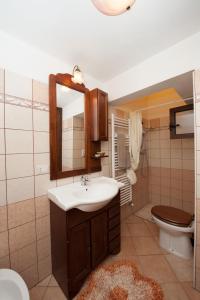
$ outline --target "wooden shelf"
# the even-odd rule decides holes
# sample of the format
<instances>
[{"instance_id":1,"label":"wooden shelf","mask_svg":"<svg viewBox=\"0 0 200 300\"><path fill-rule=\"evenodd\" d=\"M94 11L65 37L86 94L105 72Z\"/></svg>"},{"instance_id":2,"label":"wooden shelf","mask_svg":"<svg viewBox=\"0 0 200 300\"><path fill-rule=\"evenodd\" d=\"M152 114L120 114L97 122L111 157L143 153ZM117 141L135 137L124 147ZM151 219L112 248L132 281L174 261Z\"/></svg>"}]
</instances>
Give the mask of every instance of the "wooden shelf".
<instances>
[{"instance_id":1,"label":"wooden shelf","mask_svg":"<svg viewBox=\"0 0 200 300\"><path fill-rule=\"evenodd\" d=\"M107 155L103 155L105 156L101 156L97 157L93 156L90 158L95 159L99 159L107 157L110 157Z\"/></svg>"}]
</instances>

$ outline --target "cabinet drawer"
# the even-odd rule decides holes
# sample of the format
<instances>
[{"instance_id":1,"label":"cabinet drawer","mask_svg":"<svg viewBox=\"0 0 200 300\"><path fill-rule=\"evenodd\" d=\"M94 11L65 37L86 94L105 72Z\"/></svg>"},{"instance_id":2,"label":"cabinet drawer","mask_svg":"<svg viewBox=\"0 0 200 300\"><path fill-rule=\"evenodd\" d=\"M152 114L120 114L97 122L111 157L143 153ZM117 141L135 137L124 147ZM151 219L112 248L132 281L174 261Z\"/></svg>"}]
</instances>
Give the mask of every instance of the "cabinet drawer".
<instances>
[{"instance_id":1,"label":"cabinet drawer","mask_svg":"<svg viewBox=\"0 0 200 300\"><path fill-rule=\"evenodd\" d=\"M109 243L109 251L112 252L116 250L116 249L120 249L120 236L118 236L110 242Z\"/></svg>"},{"instance_id":2,"label":"cabinet drawer","mask_svg":"<svg viewBox=\"0 0 200 300\"><path fill-rule=\"evenodd\" d=\"M120 226L117 226L115 227L111 230L109 232L109 241L113 240L115 238L120 235Z\"/></svg>"},{"instance_id":3,"label":"cabinet drawer","mask_svg":"<svg viewBox=\"0 0 200 300\"><path fill-rule=\"evenodd\" d=\"M120 207L121 206L117 205L109 209L108 215L109 213L109 218L115 217L114 216L119 214L120 212Z\"/></svg>"},{"instance_id":4,"label":"cabinet drawer","mask_svg":"<svg viewBox=\"0 0 200 300\"><path fill-rule=\"evenodd\" d=\"M111 229L117 225L121 224L120 223L120 214L117 215L111 219L109 221L109 229Z\"/></svg>"}]
</instances>

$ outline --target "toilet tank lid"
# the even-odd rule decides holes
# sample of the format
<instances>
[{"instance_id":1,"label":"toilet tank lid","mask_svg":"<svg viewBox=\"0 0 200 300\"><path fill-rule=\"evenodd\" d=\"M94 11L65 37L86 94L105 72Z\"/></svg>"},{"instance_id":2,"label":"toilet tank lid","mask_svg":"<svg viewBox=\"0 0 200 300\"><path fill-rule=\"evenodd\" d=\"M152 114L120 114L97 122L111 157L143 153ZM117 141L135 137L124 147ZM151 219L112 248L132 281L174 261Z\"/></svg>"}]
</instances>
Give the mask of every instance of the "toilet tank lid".
<instances>
[{"instance_id":1,"label":"toilet tank lid","mask_svg":"<svg viewBox=\"0 0 200 300\"><path fill-rule=\"evenodd\" d=\"M183 210L168 206L160 205L156 206L154 206L151 210L152 215L163 221L170 224L182 227L188 227L192 221L193 220L193 216L190 214L184 211Z\"/></svg>"}]
</instances>

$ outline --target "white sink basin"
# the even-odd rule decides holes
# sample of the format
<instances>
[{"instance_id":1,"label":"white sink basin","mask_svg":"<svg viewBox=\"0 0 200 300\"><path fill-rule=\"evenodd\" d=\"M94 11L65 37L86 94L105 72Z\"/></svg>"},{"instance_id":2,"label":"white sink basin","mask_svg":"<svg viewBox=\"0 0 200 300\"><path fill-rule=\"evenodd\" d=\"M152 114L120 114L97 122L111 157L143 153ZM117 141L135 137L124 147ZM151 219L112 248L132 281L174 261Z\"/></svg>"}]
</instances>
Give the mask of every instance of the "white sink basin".
<instances>
[{"instance_id":1,"label":"white sink basin","mask_svg":"<svg viewBox=\"0 0 200 300\"><path fill-rule=\"evenodd\" d=\"M48 190L48 198L52 201L62 209L66 211L73 208L77 208L83 211L89 212L97 210L101 208L107 204L118 194L119 188L124 185L111 178L105 177L97 177L99 178L92 179L88 182L87 186L81 186L81 182L78 182L60 187L55 188Z\"/></svg>"}]
</instances>

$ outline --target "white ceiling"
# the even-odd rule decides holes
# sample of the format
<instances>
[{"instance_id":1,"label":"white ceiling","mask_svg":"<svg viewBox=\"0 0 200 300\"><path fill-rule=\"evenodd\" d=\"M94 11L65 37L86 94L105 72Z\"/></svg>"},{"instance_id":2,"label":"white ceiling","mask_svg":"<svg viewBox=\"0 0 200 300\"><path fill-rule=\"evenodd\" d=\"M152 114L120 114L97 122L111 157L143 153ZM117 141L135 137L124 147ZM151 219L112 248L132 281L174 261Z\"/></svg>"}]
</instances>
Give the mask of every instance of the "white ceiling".
<instances>
[{"instance_id":1,"label":"white ceiling","mask_svg":"<svg viewBox=\"0 0 200 300\"><path fill-rule=\"evenodd\" d=\"M105 81L115 76L155 54L169 47L195 33L200 31L200 0L137 0L131 11L120 16L110 17L100 14L89 0L0 0L0 29L59 58L67 63L74 64L79 64L82 70L87 73L100 80Z\"/></svg>"}]
</instances>

